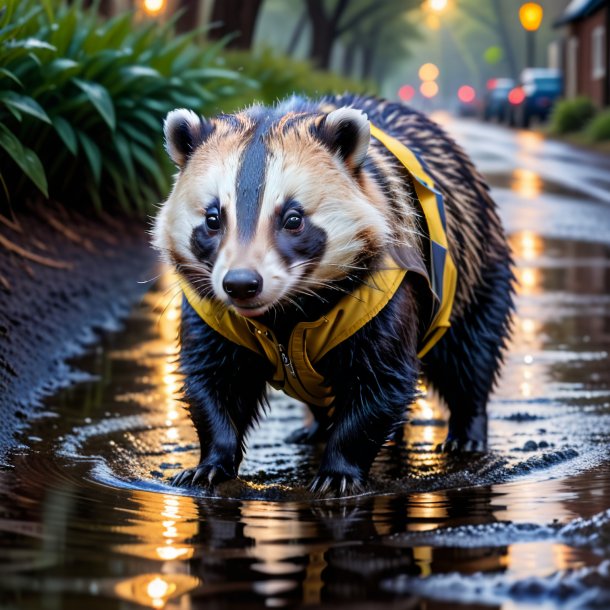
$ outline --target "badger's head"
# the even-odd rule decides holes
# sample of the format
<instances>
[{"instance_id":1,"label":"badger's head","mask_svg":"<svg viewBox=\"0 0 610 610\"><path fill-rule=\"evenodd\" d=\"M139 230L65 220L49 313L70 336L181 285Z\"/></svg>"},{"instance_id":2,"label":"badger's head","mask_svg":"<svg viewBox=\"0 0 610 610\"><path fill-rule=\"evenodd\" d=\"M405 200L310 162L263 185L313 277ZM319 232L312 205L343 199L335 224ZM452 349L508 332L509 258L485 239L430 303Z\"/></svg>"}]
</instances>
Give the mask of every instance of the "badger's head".
<instances>
[{"instance_id":1,"label":"badger's head","mask_svg":"<svg viewBox=\"0 0 610 610\"><path fill-rule=\"evenodd\" d=\"M371 178L362 169L370 139L369 123L364 113L352 108L339 108L328 113L282 112L278 109L252 108L242 113L205 120L189 110L180 109L169 112L164 125L167 151L179 169L173 190L156 219L153 243L190 283L201 296L214 297L245 316L257 316L276 306L288 304L296 295L316 293L353 274L366 260L382 250L390 232L383 208L383 195Z\"/></svg>"}]
</instances>

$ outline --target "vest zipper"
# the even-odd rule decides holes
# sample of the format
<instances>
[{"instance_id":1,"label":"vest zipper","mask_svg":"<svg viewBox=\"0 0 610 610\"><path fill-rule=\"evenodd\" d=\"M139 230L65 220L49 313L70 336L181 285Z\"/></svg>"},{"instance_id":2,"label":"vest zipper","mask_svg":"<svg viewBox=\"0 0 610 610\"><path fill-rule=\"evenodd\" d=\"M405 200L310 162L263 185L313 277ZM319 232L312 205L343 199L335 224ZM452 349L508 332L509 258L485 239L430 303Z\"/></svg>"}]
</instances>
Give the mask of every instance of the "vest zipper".
<instances>
[{"instance_id":1,"label":"vest zipper","mask_svg":"<svg viewBox=\"0 0 610 610\"><path fill-rule=\"evenodd\" d=\"M283 345L278 342L277 344L281 359L284 367L288 369L293 377L296 378L296 373L292 363L287 354L285 349Z\"/></svg>"}]
</instances>

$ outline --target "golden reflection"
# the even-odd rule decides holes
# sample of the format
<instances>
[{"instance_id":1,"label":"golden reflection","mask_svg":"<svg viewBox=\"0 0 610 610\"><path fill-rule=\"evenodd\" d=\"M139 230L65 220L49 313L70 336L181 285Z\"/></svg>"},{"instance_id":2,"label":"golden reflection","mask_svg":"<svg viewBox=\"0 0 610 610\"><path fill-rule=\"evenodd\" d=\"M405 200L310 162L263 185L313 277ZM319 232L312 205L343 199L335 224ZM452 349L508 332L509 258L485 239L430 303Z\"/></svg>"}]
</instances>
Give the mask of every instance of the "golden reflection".
<instances>
[{"instance_id":1,"label":"golden reflection","mask_svg":"<svg viewBox=\"0 0 610 610\"><path fill-rule=\"evenodd\" d=\"M511 189L520 196L526 199L535 199L541 194L543 185L539 175L531 170L520 168L518 168L513 171L511 185Z\"/></svg>"},{"instance_id":2,"label":"golden reflection","mask_svg":"<svg viewBox=\"0 0 610 610\"><path fill-rule=\"evenodd\" d=\"M416 389L422 394L411 406L409 412L409 420L416 423L416 425L407 423L405 430L407 442L410 447L423 444L426 448L413 454L411 459L415 464L437 469L443 469L444 457L434 452L434 448L446 438L447 426L439 422L447 421L447 412L445 407L438 399L436 395L429 393L425 383L420 380Z\"/></svg>"},{"instance_id":3,"label":"golden reflection","mask_svg":"<svg viewBox=\"0 0 610 610\"><path fill-rule=\"evenodd\" d=\"M139 505L138 513L139 518L128 524L119 528L120 532L128 534L139 541L135 544L114 546L115 551L159 561L173 561L179 559L183 560L192 557L194 553L194 548L190 541L196 537L199 525L198 518L198 510L194 500L186 496L175 496L168 494L159 495L146 492L133 492L133 498Z\"/></svg>"},{"instance_id":4,"label":"golden reflection","mask_svg":"<svg viewBox=\"0 0 610 610\"><path fill-rule=\"evenodd\" d=\"M426 531L433 530L446 521L449 516L447 508L449 504L446 493L442 491L438 492L415 493L411 495L411 500L407 508L407 515L409 520L408 527L408 531ZM411 524L411 520L417 521Z\"/></svg>"},{"instance_id":5,"label":"golden reflection","mask_svg":"<svg viewBox=\"0 0 610 610\"><path fill-rule=\"evenodd\" d=\"M542 133L540 133L533 131L518 131L516 135L517 144L520 146L521 152L528 153L537 153L544 145L545 138Z\"/></svg>"},{"instance_id":6,"label":"golden reflection","mask_svg":"<svg viewBox=\"0 0 610 610\"><path fill-rule=\"evenodd\" d=\"M554 543L550 541L533 542L510 545L506 556L502 557L502 563L508 572L515 577L545 576L552 573L570 568L576 568L580 567L574 557L575 553L574 549L562 544Z\"/></svg>"},{"instance_id":7,"label":"golden reflection","mask_svg":"<svg viewBox=\"0 0 610 610\"><path fill-rule=\"evenodd\" d=\"M516 256L527 261L533 261L539 257L543 248L543 243L541 237L532 231L528 230L525 230L513 235L510 239L511 246Z\"/></svg>"},{"instance_id":8,"label":"golden reflection","mask_svg":"<svg viewBox=\"0 0 610 610\"><path fill-rule=\"evenodd\" d=\"M429 546L417 546L413 548L413 557L420 570L420 576L425 577L430 576L432 572L433 549Z\"/></svg>"},{"instance_id":9,"label":"golden reflection","mask_svg":"<svg viewBox=\"0 0 610 610\"><path fill-rule=\"evenodd\" d=\"M172 599L183 595L199 586L201 582L198 578L183 574L143 574L138 576L120 581L115 584L112 592L116 597L152 608L162 608Z\"/></svg>"},{"instance_id":10,"label":"golden reflection","mask_svg":"<svg viewBox=\"0 0 610 610\"><path fill-rule=\"evenodd\" d=\"M518 281L518 287L517 287L519 294L527 295L536 293L540 291L541 278L540 269L529 267L522 267L514 270L516 276Z\"/></svg>"},{"instance_id":11,"label":"golden reflection","mask_svg":"<svg viewBox=\"0 0 610 610\"><path fill-rule=\"evenodd\" d=\"M521 328L523 332L525 340L531 340L534 338L536 330L536 323L533 319L527 318L523 318L521 321Z\"/></svg>"}]
</instances>

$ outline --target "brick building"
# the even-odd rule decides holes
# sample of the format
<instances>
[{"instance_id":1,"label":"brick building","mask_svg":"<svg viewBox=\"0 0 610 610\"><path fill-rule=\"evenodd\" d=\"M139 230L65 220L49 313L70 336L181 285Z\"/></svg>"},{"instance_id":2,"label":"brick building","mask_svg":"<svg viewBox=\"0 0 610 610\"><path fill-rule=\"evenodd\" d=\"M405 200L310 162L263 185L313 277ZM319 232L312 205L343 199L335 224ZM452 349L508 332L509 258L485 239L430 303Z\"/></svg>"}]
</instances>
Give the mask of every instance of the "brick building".
<instances>
[{"instance_id":1,"label":"brick building","mask_svg":"<svg viewBox=\"0 0 610 610\"><path fill-rule=\"evenodd\" d=\"M561 16L555 23L555 27L562 28L564 32L562 48L562 61L565 78L565 97L588 96L599 107L610 105L610 72L609 68L610 48L608 36L610 17L610 0L571 0Z\"/></svg>"}]
</instances>

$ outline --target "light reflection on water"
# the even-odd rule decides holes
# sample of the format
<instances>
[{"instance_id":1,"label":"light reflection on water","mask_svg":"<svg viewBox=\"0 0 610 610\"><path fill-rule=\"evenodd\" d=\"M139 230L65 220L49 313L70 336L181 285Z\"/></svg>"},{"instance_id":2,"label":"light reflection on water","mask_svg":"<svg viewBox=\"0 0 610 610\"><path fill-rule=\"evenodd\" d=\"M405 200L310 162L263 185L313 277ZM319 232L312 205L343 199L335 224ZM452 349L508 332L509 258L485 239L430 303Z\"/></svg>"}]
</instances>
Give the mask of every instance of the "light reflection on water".
<instances>
[{"instance_id":1,"label":"light reflection on water","mask_svg":"<svg viewBox=\"0 0 610 610\"><path fill-rule=\"evenodd\" d=\"M469 528L496 524L501 535L506 521L547 525L597 513L607 508L609 476L596 459L610 431L607 356L610 344L608 248L597 245L547 241L529 230L510 237L520 274L519 309L505 371L490 408L490 455L463 461L433 452L446 433L446 413L433 394L423 394L412 407L403 442L390 442L374 466L369 494L345 500L319 501L305 491L319 458L319 449L288 446L282 441L287 432L299 425L304 414L297 404L274 393L271 412L251 438L240 481L222 485L216 499L168 487L165 483L177 469L197 463L197 438L179 399L180 380L175 368L178 303L173 297L173 279L167 274L133 314L126 330L107 341L105 349L86 358L78 365L99 375L99 380L67 390L48 405L59 417L33 424L31 434L44 440L15 457L13 471L0 473L0 529L9 536L1 542L0 589L23 610L36 607L43 596L48 608L82 608L84 604L106 608L147 607L158 608L276 606L347 603L370 600L373 608L398 599L381 586L392 575L421 577L455 571L467 575L479 571L523 578L599 562L593 553L551 538L527 541L514 537L503 544L444 547L439 538L411 544L399 536L434 533L440 527L464 528L464 539L477 539ZM435 601L420 602L401 593L400 602L433 610ZM581 260L588 261L583 281ZM529 440L536 448L523 450Z\"/></svg>"}]
</instances>

